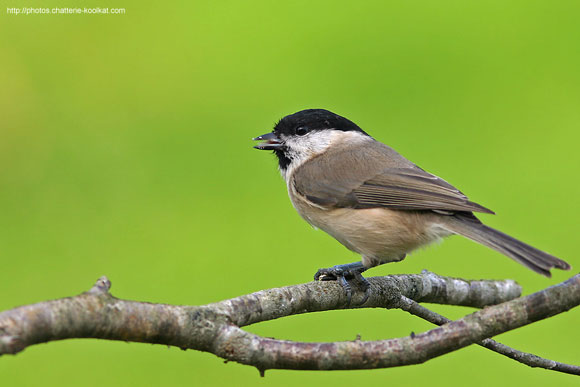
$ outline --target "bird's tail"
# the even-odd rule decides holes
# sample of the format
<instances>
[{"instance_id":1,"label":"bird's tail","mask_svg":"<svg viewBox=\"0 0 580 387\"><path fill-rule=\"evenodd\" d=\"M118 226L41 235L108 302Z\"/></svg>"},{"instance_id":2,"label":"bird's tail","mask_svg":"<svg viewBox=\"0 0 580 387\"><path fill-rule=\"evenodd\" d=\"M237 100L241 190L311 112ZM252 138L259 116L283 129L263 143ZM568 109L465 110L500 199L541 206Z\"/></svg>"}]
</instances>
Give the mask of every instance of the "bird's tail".
<instances>
[{"instance_id":1,"label":"bird's tail","mask_svg":"<svg viewBox=\"0 0 580 387\"><path fill-rule=\"evenodd\" d=\"M508 235L483 224L473 214L457 214L449 217L445 226L448 230L495 250L511 258L534 271L547 277L551 277L550 269L555 268L569 270L571 267L567 262L524 243Z\"/></svg>"}]
</instances>

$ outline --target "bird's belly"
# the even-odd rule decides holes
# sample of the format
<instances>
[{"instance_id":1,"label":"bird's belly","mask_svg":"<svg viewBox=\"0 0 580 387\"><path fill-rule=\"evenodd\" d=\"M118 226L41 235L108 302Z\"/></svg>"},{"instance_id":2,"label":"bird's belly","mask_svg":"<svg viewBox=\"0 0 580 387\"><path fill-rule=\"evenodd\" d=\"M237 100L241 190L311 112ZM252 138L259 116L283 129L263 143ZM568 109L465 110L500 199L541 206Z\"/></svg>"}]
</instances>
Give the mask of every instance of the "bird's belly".
<instances>
[{"instance_id":1,"label":"bird's belly","mask_svg":"<svg viewBox=\"0 0 580 387\"><path fill-rule=\"evenodd\" d=\"M375 266L382 263L402 260L406 254L422 246L435 241L451 233L438 225L437 220L438 215L420 211L405 211L391 210L384 208L359 209L341 208L328 210L310 207L306 212L300 205L296 207L301 216L312 225L323 230L332 236L349 249L362 255L363 264L368 267Z\"/></svg>"}]
</instances>

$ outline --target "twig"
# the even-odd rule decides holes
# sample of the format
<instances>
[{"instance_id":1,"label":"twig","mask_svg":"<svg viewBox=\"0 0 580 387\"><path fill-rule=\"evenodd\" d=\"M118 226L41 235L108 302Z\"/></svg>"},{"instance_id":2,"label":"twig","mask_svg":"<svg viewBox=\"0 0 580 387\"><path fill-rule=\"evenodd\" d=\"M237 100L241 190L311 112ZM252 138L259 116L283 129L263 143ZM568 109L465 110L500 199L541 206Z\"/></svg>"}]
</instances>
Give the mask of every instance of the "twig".
<instances>
[{"instance_id":1,"label":"twig","mask_svg":"<svg viewBox=\"0 0 580 387\"><path fill-rule=\"evenodd\" d=\"M528 366L541 368L576 375L580 375L580 366L571 365L540 357L530 353L520 351L488 338L476 343L477 344ZM401 309L432 323L439 326L443 325L452 321L441 315L422 306L409 298L401 296Z\"/></svg>"},{"instance_id":2,"label":"twig","mask_svg":"<svg viewBox=\"0 0 580 387\"><path fill-rule=\"evenodd\" d=\"M254 366L262 371L273 368L296 369L348 369L381 368L420 363L495 335L565 311L580 303L580 274L561 284L516 300L522 290L514 281L469 281L439 276L425 271L419 275L406 275L370 278L370 297L363 307L402 308L402 296L415 301L479 307L497 304L430 331L410 337L377 341L357 341L326 343L302 343L265 338L243 331L242 326L295 314L344 308L346 297L340 286L332 282L315 282L282 288L267 290L204 306L177 306L139 302L118 299L109 294L110 282L103 276L90 291L77 296L20 307L0 313L0 354L16 353L33 344L69 338L91 338L156 343L210 352L225 359ZM363 295L356 294L351 304L356 305Z\"/></svg>"}]
</instances>

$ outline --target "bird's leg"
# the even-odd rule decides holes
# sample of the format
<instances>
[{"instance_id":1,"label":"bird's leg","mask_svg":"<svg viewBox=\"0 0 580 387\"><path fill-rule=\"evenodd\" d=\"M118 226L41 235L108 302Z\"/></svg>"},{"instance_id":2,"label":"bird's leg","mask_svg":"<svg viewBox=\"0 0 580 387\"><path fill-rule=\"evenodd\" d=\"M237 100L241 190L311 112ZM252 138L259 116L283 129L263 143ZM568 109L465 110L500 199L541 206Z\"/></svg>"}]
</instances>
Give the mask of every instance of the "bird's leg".
<instances>
[{"instance_id":1,"label":"bird's leg","mask_svg":"<svg viewBox=\"0 0 580 387\"><path fill-rule=\"evenodd\" d=\"M353 263L338 265L328 268L319 269L314 277L315 280L326 281L334 280L338 281L345 291L347 298L347 306L350 305L352 297L352 289L350 281L355 280L351 283L356 283L357 287L364 291L364 297L360 305L364 304L368 300L369 294L370 284L361 274L368 269L360 262L355 262Z\"/></svg>"},{"instance_id":2,"label":"bird's leg","mask_svg":"<svg viewBox=\"0 0 580 387\"><path fill-rule=\"evenodd\" d=\"M336 265L330 268L323 268L318 270L314 277L315 280L325 281L330 280L336 280L340 277L348 276L352 278L355 272L361 274L368 269L360 262L354 262L346 264Z\"/></svg>"}]
</instances>

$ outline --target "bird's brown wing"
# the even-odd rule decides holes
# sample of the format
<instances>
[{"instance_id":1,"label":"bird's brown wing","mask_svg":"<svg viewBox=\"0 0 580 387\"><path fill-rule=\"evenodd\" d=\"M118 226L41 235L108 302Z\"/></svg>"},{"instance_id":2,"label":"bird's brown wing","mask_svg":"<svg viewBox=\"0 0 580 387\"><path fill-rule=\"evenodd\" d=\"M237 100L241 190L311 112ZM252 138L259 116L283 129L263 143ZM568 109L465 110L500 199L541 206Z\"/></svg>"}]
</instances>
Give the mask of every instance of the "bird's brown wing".
<instances>
[{"instance_id":1,"label":"bird's brown wing","mask_svg":"<svg viewBox=\"0 0 580 387\"><path fill-rule=\"evenodd\" d=\"M293 179L296 190L310 201L320 206L330 208L335 207L368 208L380 207L404 210L415 210L456 211L494 213L490 210L470 201L464 194L448 183L416 166L385 145L375 142L376 145L365 145L365 149L353 149L343 150L343 154L336 154L331 157L320 156L306 163L297 169Z\"/></svg>"},{"instance_id":2,"label":"bird's brown wing","mask_svg":"<svg viewBox=\"0 0 580 387\"><path fill-rule=\"evenodd\" d=\"M469 201L465 195L448 183L434 175L428 173L418 168L395 168L385 169L379 174L363 183L352 191L357 203L356 208L382 207L405 210L425 210L458 211L493 213L494 212L478 204Z\"/></svg>"}]
</instances>

